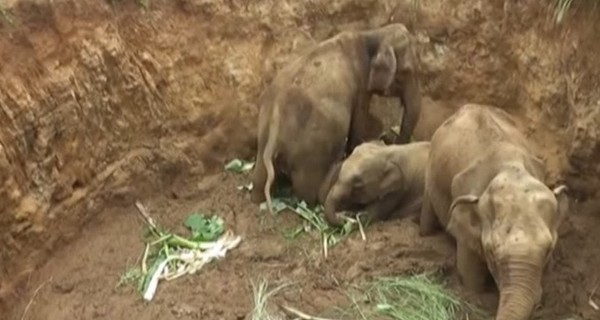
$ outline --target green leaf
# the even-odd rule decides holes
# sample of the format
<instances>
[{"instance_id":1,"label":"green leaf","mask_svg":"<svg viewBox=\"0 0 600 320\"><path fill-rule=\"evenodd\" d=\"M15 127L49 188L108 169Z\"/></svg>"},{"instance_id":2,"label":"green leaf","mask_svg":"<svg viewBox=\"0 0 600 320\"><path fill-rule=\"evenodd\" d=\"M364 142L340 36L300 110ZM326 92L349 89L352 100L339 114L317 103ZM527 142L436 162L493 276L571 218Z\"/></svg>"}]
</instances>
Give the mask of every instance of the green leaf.
<instances>
[{"instance_id":1,"label":"green leaf","mask_svg":"<svg viewBox=\"0 0 600 320\"><path fill-rule=\"evenodd\" d=\"M254 166L254 162L251 162L238 159L234 159L225 165L225 170L237 173L241 173L246 172L252 170Z\"/></svg>"},{"instance_id":2,"label":"green leaf","mask_svg":"<svg viewBox=\"0 0 600 320\"><path fill-rule=\"evenodd\" d=\"M290 230L284 231L283 235L284 235L285 238L290 239L295 239L304 232L306 231L306 228L303 226L298 226L300 227L293 228Z\"/></svg>"},{"instance_id":3,"label":"green leaf","mask_svg":"<svg viewBox=\"0 0 600 320\"><path fill-rule=\"evenodd\" d=\"M224 223L223 219L217 216L213 216L209 218L205 218L205 216L197 213L193 213L186 219L185 224L192 232L192 241L213 241L223 234L224 230Z\"/></svg>"}]
</instances>

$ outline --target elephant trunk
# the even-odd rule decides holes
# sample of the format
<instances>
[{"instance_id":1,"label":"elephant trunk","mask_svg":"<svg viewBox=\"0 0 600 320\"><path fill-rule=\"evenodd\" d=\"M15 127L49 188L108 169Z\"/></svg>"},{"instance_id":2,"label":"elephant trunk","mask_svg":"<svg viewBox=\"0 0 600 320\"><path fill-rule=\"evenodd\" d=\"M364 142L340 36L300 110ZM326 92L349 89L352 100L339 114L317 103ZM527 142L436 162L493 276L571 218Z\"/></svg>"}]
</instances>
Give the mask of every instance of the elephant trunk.
<instances>
[{"instance_id":1,"label":"elephant trunk","mask_svg":"<svg viewBox=\"0 0 600 320\"><path fill-rule=\"evenodd\" d=\"M344 224L343 219L340 218L337 211L339 204L344 198L344 193L339 186L334 186L330 191L327 197L325 202L324 207L325 218L328 223L333 226L340 226Z\"/></svg>"},{"instance_id":2,"label":"elephant trunk","mask_svg":"<svg viewBox=\"0 0 600 320\"><path fill-rule=\"evenodd\" d=\"M542 264L537 264L531 261L531 257L523 257L518 259L511 259L504 265L500 267L499 282L500 299L497 313L496 320L529 320L535 305L538 301L541 294L541 286Z\"/></svg>"},{"instance_id":3,"label":"elephant trunk","mask_svg":"<svg viewBox=\"0 0 600 320\"><path fill-rule=\"evenodd\" d=\"M410 74L404 81L400 94L400 98L404 108L401 125L400 134L397 140L397 144L402 144L409 143L413 132L418 120L421 110L421 93L420 82L416 74Z\"/></svg>"}]
</instances>

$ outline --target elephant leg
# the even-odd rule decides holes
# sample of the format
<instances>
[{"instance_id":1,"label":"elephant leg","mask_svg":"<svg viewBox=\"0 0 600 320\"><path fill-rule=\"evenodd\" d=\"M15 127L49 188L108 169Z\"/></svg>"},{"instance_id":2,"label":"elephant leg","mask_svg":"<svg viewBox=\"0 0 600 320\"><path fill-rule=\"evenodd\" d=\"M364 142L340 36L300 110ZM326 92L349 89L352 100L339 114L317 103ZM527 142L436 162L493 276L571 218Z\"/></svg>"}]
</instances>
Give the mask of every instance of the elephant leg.
<instances>
[{"instance_id":1,"label":"elephant leg","mask_svg":"<svg viewBox=\"0 0 600 320\"><path fill-rule=\"evenodd\" d=\"M252 182L253 186L251 194L251 201L256 204L259 204L266 201L264 191L264 187L266 183L267 179L267 172L264 163L263 164L262 150L259 150L256 157L255 167L253 173Z\"/></svg>"},{"instance_id":2,"label":"elephant leg","mask_svg":"<svg viewBox=\"0 0 600 320\"><path fill-rule=\"evenodd\" d=\"M300 200L304 200L309 205L316 205L318 201L318 195L321 184L325 178L327 172L325 170L307 165L307 168L295 169L291 174L293 192Z\"/></svg>"},{"instance_id":3,"label":"elephant leg","mask_svg":"<svg viewBox=\"0 0 600 320\"><path fill-rule=\"evenodd\" d=\"M398 205L398 198L394 195L387 195L380 200L373 203L369 205L366 209L366 211L370 219L373 221L387 220L389 218L393 211Z\"/></svg>"},{"instance_id":4,"label":"elephant leg","mask_svg":"<svg viewBox=\"0 0 600 320\"><path fill-rule=\"evenodd\" d=\"M476 293L484 292L489 272L485 261L475 252L470 249L463 243L457 243L457 255L456 257L458 273L461 281L466 288Z\"/></svg>"},{"instance_id":5,"label":"elephant leg","mask_svg":"<svg viewBox=\"0 0 600 320\"><path fill-rule=\"evenodd\" d=\"M423 196L419 222L420 230L420 236L424 236L422 237L433 235L439 226L431 202L430 197L426 191Z\"/></svg>"}]
</instances>

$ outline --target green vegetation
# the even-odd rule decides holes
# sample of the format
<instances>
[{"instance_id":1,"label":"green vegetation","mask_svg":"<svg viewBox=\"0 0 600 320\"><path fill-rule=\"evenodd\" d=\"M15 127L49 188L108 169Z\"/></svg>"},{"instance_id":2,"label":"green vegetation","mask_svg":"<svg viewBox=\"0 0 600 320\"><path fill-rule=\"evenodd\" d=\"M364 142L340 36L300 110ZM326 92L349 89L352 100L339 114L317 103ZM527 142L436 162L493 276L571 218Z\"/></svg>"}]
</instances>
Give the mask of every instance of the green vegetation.
<instances>
[{"instance_id":1,"label":"green vegetation","mask_svg":"<svg viewBox=\"0 0 600 320\"><path fill-rule=\"evenodd\" d=\"M144 236L145 248L141 261L138 266L131 267L120 277L117 287L137 281L137 289L145 294L158 269L164 266L175 273L167 275L166 279L174 279L188 272L193 272L203 266L195 260L202 254L201 250L207 247L224 234L225 229L223 219L214 215L209 217L201 213L197 212L190 214L184 224L192 234L188 237L180 236L156 225L154 221L149 217L140 203L136 203L141 214L144 218L147 226Z\"/></svg>"},{"instance_id":2,"label":"green vegetation","mask_svg":"<svg viewBox=\"0 0 600 320\"><path fill-rule=\"evenodd\" d=\"M378 278L369 283L360 290L363 297L362 301L368 301L370 307L361 306L357 301L356 294L350 296L354 306L343 313L356 319L386 318L396 320L427 320L431 319L444 320L454 320L460 315L467 313L471 316L476 315L478 319L489 318L484 312L462 301L447 290L438 277L426 274L418 274L418 275Z\"/></svg>"},{"instance_id":3,"label":"green vegetation","mask_svg":"<svg viewBox=\"0 0 600 320\"><path fill-rule=\"evenodd\" d=\"M411 277L381 278L374 281L371 285L370 291L374 294L377 303L376 308L377 312L396 320L423 320L430 319L449 320L454 319L461 306L461 302L446 290L442 285L426 275L416 275Z\"/></svg>"},{"instance_id":4,"label":"green vegetation","mask_svg":"<svg viewBox=\"0 0 600 320\"><path fill-rule=\"evenodd\" d=\"M309 206L303 201L299 201L295 196L280 196L273 198L273 205L275 213L288 209L300 217L304 220L304 224L286 233L286 237L291 238L295 238L305 232L315 231L319 233L322 242L324 253L327 257L328 248L333 247L344 238L356 230L355 225L357 225L364 237L360 220L355 220L349 219L340 227L332 227L324 220L323 205ZM261 206L261 211L266 211L266 205L264 202Z\"/></svg>"},{"instance_id":5,"label":"green vegetation","mask_svg":"<svg viewBox=\"0 0 600 320\"><path fill-rule=\"evenodd\" d=\"M307 203L298 199L293 195L290 184L280 183L274 191L272 201L274 214L277 214L287 209L293 212L304 220L304 224L283 234L289 239L293 239L306 232L317 231L320 235L325 256L327 256L328 248L335 246L337 243L357 229L355 226L359 229L364 240L365 236L361 219L352 219L348 218L342 227L332 227L324 220L323 205L308 206ZM250 171L254 168L254 162L251 162L238 159L234 159L225 165L225 170L236 173L242 173ZM238 190L252 190L253 184L249 183L241 186L237 186ZM260 206L260 212L267 212L267 206L264 201Z\"/></svg>"},{"instance_id":6,"label":"green vegetation","mask_svg":"<svg viewBox=\"0 0 600 320\"><path fill-rule=\"evenodd\" d=\"M378 319L403 320L432 320L485 319L491 319L491 317L483 311L464 302L446 289L445 285L440 282L440 278L429 274L417 274L417 275L377 278L360 286L353 287L352 293L347 294L351 301L351 306L346 308L337 308L332 314L336 314L332 319L359 319L363 320ZM280 285L270 290L267 281L263 279L257 284L252 282L254 305L252 316L252 320L276 319L276 317L268 312L268 300L289 284ZM307 315L300 311L289 306L281 305L284 310L302 319L329 319Z\"/></svg>"}]
</instances>

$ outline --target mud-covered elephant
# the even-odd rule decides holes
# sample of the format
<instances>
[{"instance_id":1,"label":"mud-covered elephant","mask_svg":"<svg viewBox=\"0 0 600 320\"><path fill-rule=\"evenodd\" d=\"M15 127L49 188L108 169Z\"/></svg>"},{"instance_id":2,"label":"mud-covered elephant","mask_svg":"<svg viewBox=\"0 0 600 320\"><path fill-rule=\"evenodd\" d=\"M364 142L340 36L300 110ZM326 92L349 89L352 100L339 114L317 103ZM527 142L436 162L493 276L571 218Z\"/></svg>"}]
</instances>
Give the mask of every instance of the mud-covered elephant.
<instances>
[{"instance_id":1,"label":"mud-covered elephant","mask_svg":"<svg viewBox=\"0 0 600 320\"><path fill-rule=\"evenodd\" d=\"M363 209L372 220L385 220L395 211L405 214L420 210L424 188L425 168L429 154L430 142L419 142L400 145L385 145L382 141L365 142L356 147L353 151L340 165L336 165L332 170L337 171L330 175L331 181L324 182L324 186L330 186L324 205L326 219L330 225L338 226L343 224L342 216L348 211L356 212Z\"/></svg>"},{"instance_id":2,"label":"mud-covered elephant","mask_svg":"<svg viewBox=\"0 0 600 320\"><path fill-rule=\"evenodd\" d=\"M512 117L504 111L491 106L466 104L440 126L432 137L430 155L426 171L425 189L420 220L421 235L429 235L441 224L457 241L457 269L461 280L466 287L476 292L482 292L486 278L491 273L499 290L500 298L496 320L518 320L529 319L536 304L540 302L542 290L541 283L543 270L557 242L557 229L569 211L565 185L552 190L543 182L546 169L542 161L531 153L530 143L518 129Z\"/></svg>"},{"instance_id":3,"label":"mud-covered elephant","mask_svg":"<svg viewBox=\"0 0 600 320\"><path fill-rule=\"evenodd\" d=\"M277 172L288 174L295 195L310 204L317 203L319 187L332 164L341 159L359 143L383 136L384 129L381 122L369 113L369 105L372 94L381 94L399 97L405 108L401 131L394 143L407 143L420 113L420 90L414 67L414 53L411 36L402 24L392 24L380 28L363 31L343 32L318 44L281 69L259 98L259 113L256 164L253 174L252 202L257 203L265 201L271 211L270 192Z\"/></svg>"}]
</instances>

